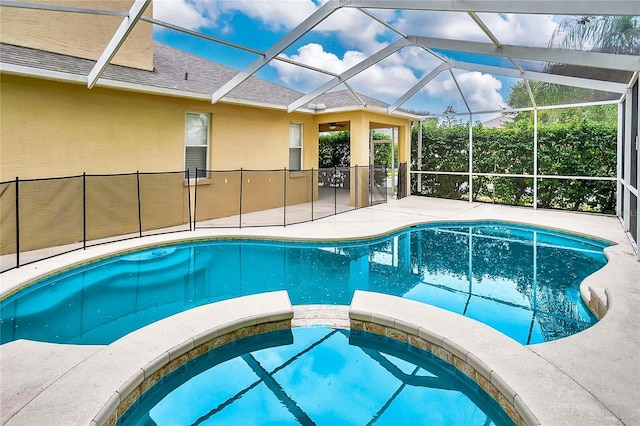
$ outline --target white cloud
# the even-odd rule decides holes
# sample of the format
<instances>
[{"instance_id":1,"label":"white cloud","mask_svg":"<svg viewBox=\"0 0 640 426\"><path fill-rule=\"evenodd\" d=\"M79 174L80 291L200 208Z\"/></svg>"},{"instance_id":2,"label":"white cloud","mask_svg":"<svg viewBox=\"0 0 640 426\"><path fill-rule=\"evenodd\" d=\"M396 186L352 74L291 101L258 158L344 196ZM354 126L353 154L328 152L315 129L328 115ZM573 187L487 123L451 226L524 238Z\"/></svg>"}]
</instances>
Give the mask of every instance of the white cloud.
<instances>
[{"instance_id":1,"label":"white cloud","mask_svg":"<svg viewBox=\"0 0 640 426\"><path fill-rule=\"evenodd\" d=\"M366 54L371 54L380 50L389 44L390 32L386 27L357 10L350 8L343 8L338 10L316 27L316 31L333 34L348 48L358 50ZM397 38L400 36L395 35L390 38Z\"/></svg>"},{"instance_id":2,"label":"white cloud","mask_svg":"<svg viewBox=\"0 0 640 426\"><path fill-rule=\"evenodd\" d=\"M341 59L334 54L329 52L325 52L322 45L314 43L310 43L299 48L296 54L289 56L282 54L281 56L318 68L334 73L339 74L357 64L366 57L359 52L353 51L347 51ZM269 64L278 71L279 77L284 83L301 91L310 91L321 85L333 77L280 61L273 61Z\"/></svg>"},{"instance_id":3,"label":"white cloud","mask_svg":"<svg viewBox=\"0 0 640 426\"><path fill-rule=\"evenodd\" d=\"M302 22L315 11L317 7L312 0L222 0L219 2L209 2L206 8L209 11L213 6L221 10L228 12L239 12L254 19L261 21L264 25L273 30L289 30L295 27Z\"/></svg>"},{"instance_id":4,"label":"white cloud","mask_svg":"<svg viewBox=\"0 0 640 426\"><path fill-rule=\"evenodd\" d=\"M348 81L355 90L363 94L389 102L393 102L411 88L418 81L412 69L405 65L403 60L399 54L394 54L388 58L368 68ZM334 54L324 50L322 45L311 43L298 49L297 53L289 57L290 59L335 73L339 74L354 66L367 57L362 52L354 51L347 51L341 58ZM310 91L328 81L332 77L279 61L273 61L270 65L276 68L282 81L300 91Z\"/></svg>"},{"instance_id":5,"label":"white cloud","mask_svg":"<svg viewBox=\"0 0 640 426\"><path fill-rule=\"evenodd\" d=\"M463 40L484 41L488 40L486 36L467 14L458 12L407 11L402 11L395 15L391 24L406 34L433 37Z\"/></svg>"},{"instance_id":6,"label":"white cloud","mask_svg":"<svg viewBox=\"0 0 640 426\"><path fill-rule=\"evenodd\" d=\"M421 48L415 47L407 47L399 50L397 56L401 62L403 64L415 70L419 70L421 74L426 74L436 67L441 64L442 61L432 54Z\"/></svg>"},{"instance_id":7,"label":"white cloud","mask_svg":"<svg viewBox=\"0 0 640 426\"><path fill-rule=\"evenodd\" d=\"M501 43L505 44L509 44L544 47L547 46L555 29L558 24L553 20L554 16L546 15L499 14L479 14L479 16Z\"/></svg>"},{"instance_id":8,"label":"white cloud","mask_svg":"<svg viewBox=\"0 0 640 426\"><path fill-rule=\"evenodd\" d=\"M315 11L317 7L312 0L168 0L155 0L153 6L155 18L194 30L207 27L227 28L227 19L230 14L240 13L260 22L267 28L273 31L289 30L295 27Z\"/></svg>"},{"instance_id":9,"label":"white cloud","mask_svg":"<svg viewBox=\"0 0 640 426\"><path fill-rule=\"evenodd\" d=\"M272 31L289 31L313 13L324 0L154 0L154 17L192 29L217 26L219 32L226 30L232 14L243 14ZM327 36L324 46L315 42L305 44L288 58L339 74L350 68L387 45L399 36L361 12L351 8L341 8L313 30ZM437 58L420 48L404 48L348 81L358 92L392 103L409 90L417 81L440 63ZM406 34L488 42L488 38L466 13L373 10L371 11ZM516 44L525 40L527 45L545 45L557 24L548 15L479 14L481 18L503 44ZM493 110L506 103L499 92L503 84L492 76L476 72L456 72L458 82L473 110ZM287 85L303 92L312 90L329 80L329 76L279 61L273 61L269 64L277 71L279 79ZM426 96L452 103L461 100L457 88L448 73L444 73L424 88L416 97L422 99ZM337 41L340 45L335 54L327 47ZM265 29L255 28L256 37Z\"/></svg>"},{"instance_id":10,"label":"white cloud","mask_svg":"<svg viewBox=\"0 0 640 426\"><path fill-rule=\"evenodd\" d=\"M502 86L502 82L491 75L478 72L454 71L458 83L472 111L483 111L499 109L507 103L500 93ZM425 87L426 93L431 97L455 100L461 99L458 89L450 75L445 74L441 74L441 78L435 80ZM451 104L455 102L447 102Z\"/></svg>"},{"instance_id":11,"label":"white cloud","mask_svg":"<svg viewBox=\"0 0 640 426\"><path fill-rule=\"evenodd\" d=\"M430 72L439 62L426 52L421 53L419 49L405 49L376 64L349 80L349 84L358 92L390 103L394 102L416 84L421 76ZM459 85L473 111L490 110L498 109L506 103L501 94L502 82L491 75L478 72L466 72L454 71ZM352 67L367 57L360 52L349 51L341 58L334 54L326 51L320 44L311 43L300 48L290 59L339 74ZM332 77L328 76L283 62L275 61L270 65L276 68L282 82L300 91L307 92L320 86ZM443 73L422 89L418 97L427 96L453 104L461 99L456 85L448 73ZM424 60L423 66L424 70L416 75L415 68L408 65L419 61Z\"/></svg>"},{"instance_id":12,"label":"white cloud","mask_svg":"<svg viewBox=\"0 0 640 426\"><path fill-rule=\"evenodd\" d=\"M213 21L203 16L203 11L198 9L196 3L185 0L157 0L153 2L153 18L193 30L212 25Z\"/></svg>"},{"instance_id":13,"label":"white cloud","mask_svg":"<svg viewBox=\"0 0 640 426\"><path fill-rule=\"evenodd\" d=\"M265 28L255 28L256 36L265 29L275 32L289 31L297 26L316 11L319 6L311 0L154 0L154 17L178 25L191 29L207 27L215 27L225 32L232 32L239 29L229 28L229 17L235 14L242 14L256 21L256 25L260 25ZM335 36L349 49L372 53L384 47L388 43L378 41L378 36L385 32L384 27L355 9L344 8L335 12L328 18L312 30Z\"/></svg>"},{"instance_id":14,"label":"white cloud","mask_svg":"<svg viewBox=\"0 0 640 426\"><path fill-rule=\"evenodd\" d=\"M391 24L407 34L449 39L490 42L489 38L473 20L468 14L459 12L404 11L389 17ZM521 44L533 46L546 46L554 30L558 25L550 15L502 14L493 13L481 13L477 15L502 44Z\"/></svg>"},{"instance_id":15,"label":"white cloud","mask_svg":"<svg viewBox=\"0 0 640 426\"><path fill-rule=\"evenodd\" d=\"M388 63L381 62L369 68L357 76L353 78L353 85L356 91L361 91L367 95L390 103L394 102L416 84L418 80L411 69L404 65L399 65L392 63Z\"/></svg>"}]
</instances>

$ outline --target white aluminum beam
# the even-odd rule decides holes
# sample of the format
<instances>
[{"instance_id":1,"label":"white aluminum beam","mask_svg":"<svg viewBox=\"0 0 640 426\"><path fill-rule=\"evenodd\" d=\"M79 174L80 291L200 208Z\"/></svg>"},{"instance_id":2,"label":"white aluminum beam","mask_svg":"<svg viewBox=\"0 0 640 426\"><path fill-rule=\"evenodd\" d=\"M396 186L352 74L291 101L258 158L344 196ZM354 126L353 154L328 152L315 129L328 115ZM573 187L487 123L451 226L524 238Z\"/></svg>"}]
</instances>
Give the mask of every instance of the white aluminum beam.
<instances>
[{"instance_id":1,"label":"white aluminum beam","mask_svg":"<svg viewBox=\"0 0 640 426\"><path fill-rule=\"evenodd\" d=\"M240 72L215 92L212 95L211 99L212 103L216 103L231 91L258 71L273 59L333 13L337 9L341 7L350 0L330 0L318 9L304 21L291 31L265 53L264 57L256 59L255 61Z\"/></svg>"},{"instance_id":2,"label":"white aluminum beam","mask_svg":"<svg viewBox=\"0 0 640 426\"><path fill-rule=\"evenodd\" d=\"M418 45L427 48L432 48L469 53L483 54L502 57L576 65L630 71L637 71L640 67L640 57L632 55L620 55L604 53L577 51L561 49L504 45L497 47L491 43L487 43L446 39L416 36Z\"/></svg>"},{"instance_id":3,"label":"white aluminum beam","mask_svg":"<svg viewBox=\"0 0 640 426\"><path fill-rule=\"evenodd\" d=\"M509 58L510 62L514 65L519 72L524 72L524 70L517 61L516 62L513 58Z\"/></svg>"},{"instance_id":4,"label":"white aluminum beam","mask_svg":"<svg viewBox=\"0 0 640 426\"><path fill-rule=\"evenodd\" d=\"M625 111L624 104L625 103L621 102L618 104L617 141L617 147L616 151L617 155L616 160L616 174L617 178L616 193L616 216L622 220L623 216L623 196L625 189L623 179L623 151L624 147L623 143L624 133L624 125L623 127Z\"/></svg>"},{"instance_id":5,"label":"white aluminum beam","mask_svg":"<svg viewBox=\"0 0 640 426\"><path fill-rule=\"evenodd\" d=\"M359 102L363 107L366 107L367 105L356 91L345 81L344 80L343 84L352 94Z\"/></svg>"},{"instance_id":6,"label":"white aluminum beam","mask_svg":"<svg viewBox=\"0 0 640 426\"><path fill-rule=\"evenodd\" d=\"M609 105L618 104L619 102L618 100L612 99L614 100L598 101L585 102L566 104L551 105L541 106L536 106L535 109L541 110L562 109L567 108L586 107L598 105Z\"/></svg>"},{"instance_id":7,"label":"white aluminum beam","mask_svg":"<svg viewBox=\"0 0 640 426\"><path fill-rule=\"evenodd\" d=\"M516 70L492 66L455 61L453 68L471 71L477 71L485 73L545 82L602 91L616 93L622 93L626 92L626 84L589 79L565 76L545 73L526 71L522 73Z\"/></svg>"},{"instance_id":8,"label":"white aluminum beam","mask_svg":"<svg viewBox=\"0 0 640 426\"><path fill-rule=\"evenodd\" d=\"M471 109L467 101L463 91L462 91L454 74L450 67L449 72L458 90L459 94L460 94L469 114L471 115L472 113ZM471 121L471 116L470 119Z\"/></svg>"},{"instance_id":9,"label":"white aluminum beam","mask_svg":"<svg viewBox=\"0 0 640 426\"><path fill-rule=\"evenodd\" d=\"M292 112L324 93L330 90L373 65L404 47L408 46L415 45L415 37L403 38L397 40L344 72L306 95L301 97L292 103L287 108L288 112Z\"/></svg>"},{"instance_id":10,"label":"white aluminum beam","mask_svg":"<svg viewBox=\"0 0 640 426\"><path fill-rule=\"evenodd\" d=\"M296 61L280 56L276 56L273 60L284 62L296 66L317 72L322 74L329 75L333 77L339 76L336 73L322 69L303 63Z\"/></svg>"},{"instance_id":11,"label":"white aluminum beam","mask_svg":"<svg viewBox=\"0 0 640 426\"><path fill-rule=\"evenodd\" d=\"M422 10L427 11L443 11L489 13L537 14L550 15L593 15L597 16L626 15L634 16L639 14L638 0L507 0L385 0L352 0L345 6L358 8Z\"/></svg>"},{"instance_id":12,"label":"white aluminum beam","mask_svg":"<svg viewBox=\"0 0 640 426\"><path fill-rule=\"evenodd\" d=\"M391 25L384 20L375 15L366 9L358 8L358 10L377 22L386 27L389 29L402 37L407 37L407 34L402 33L402 32Z\"/></svg>"},{"instance_id":13,"label":"white aluminum beam","mask_svg":"<svg viewBox=\"0 0 640 426\"><path fill-rule=\"evenodd\" d=\"M195 31L182 27L163 21L153 18L142 16L139 20L146 22L176 31L191 35L197 37L220 44L259 55L264 56L263 52L215 37L214 37Z\"/></svg>"},{"instance_id":14,"label":"white aluminum beam","mask_svg":"<svg viewBox=\"0 0 640 426\"><path fill-rule=\"evenodd\" d=\"M443 71L447 69L451 68L451 65L445 62L440 64L424 77L392 105L387 108L387 112L390 114L403 104L436 77Z\"/></svg>"},{"instance_id":15,"label":"white aluminum beam","mask_svg":"<svg viewBox=\"0 0 640 426\"><path fill-rule=\"evenodd\" d=\"M33 3L5 0L0 1L0 6L7 7L13 7L17 8L41 10L59 12L63 12L87 14L117 16L127 16L127 12L121 11L86 8L67 6L47 4Z\"/></svg>"},{"instance_id":16,"label":"white aluminum beam","mask_svg":"<svg viewBox=\"0 0 640 426\"><path fill-rule=\"evenodd\" d=\"M502 114L529 111L552 109L557 109L579 107L583 107L599 105L619 104L619 100L609 100L605 101L599 101L557 105L532 107L510 108L505 108L485 110L479 110L473 111L473 114L479 115L480 114L500 113ZM420 119L440 118L443 114L430 114L425 116L421 116ZM457 112L452 115L470 115L466 112Z\"/></svg>"},{"instance_id":17,"label":"white aluminum beam","mask_svg":"<svg viewBox=\"0 0 640 426\"><path fill-rule=\"evenodd\" d=\"M89 89L93 87L110 62L124 42L144 12L151 2L151 0L135 0L128 14L114 34L111 40L101 55L88 76L87 84Z\"/></svg>"},{"instance_id":18,"label":"white aluminum beam","mask_svg":"<svg viewBox=\"0 0 640 426\"><path fill-rule=\"evenodd\" d=\"M258 55L264 57L265 53L261 51L222 39L214 37L195 31L149 17L143 16L139 20L166 28L194 36L206 40ZM332 76L338 76L335 73L324 70L283 57L278 56L273 59L279 61L288 63Z\"/></svg>"},{"instance_id":19,"label":"white aluminum beam","mask_svg":"<svg viewBox=\"0 0 640 426\"><path fill-rule=\"evenodd\" d=\"M497 38L490 30L481 19L475 12L469 12L468 14L481 29L489 38L498 49L501 49L503 45ZM508 57L509 61L521 72L524 71L520 65L511 57Z\"/></svg>"},{"instance_id":20,"label":"white aluminum beam","mask_svg":"<svg viewBox=\"0 0 640 426\"><path fill-rule=\"evenodd\" d=\"M502 44L497 38L484 23L480 18L475 12L468 12L468 14L472 19L492 42L498 48L502 47Z\"/></svg>"}]
</instances>

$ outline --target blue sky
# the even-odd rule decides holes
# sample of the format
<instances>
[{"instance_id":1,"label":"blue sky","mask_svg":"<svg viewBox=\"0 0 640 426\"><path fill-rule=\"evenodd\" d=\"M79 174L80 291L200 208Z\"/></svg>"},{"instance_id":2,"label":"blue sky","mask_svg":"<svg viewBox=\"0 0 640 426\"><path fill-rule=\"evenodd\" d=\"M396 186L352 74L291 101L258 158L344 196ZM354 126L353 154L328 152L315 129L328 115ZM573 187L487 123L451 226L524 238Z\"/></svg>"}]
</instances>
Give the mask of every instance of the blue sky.
<instances>
[{"instance_id":1,"label":"blue sky","mask_svg":"<svg viewBox=\"0 0 640 426\"><path fill-rule=\"evenodd\" d=\"M261 51L267 50L318 8L324 0L154 0L153 7L155 18ZM396 33L355 9L343 8L336 12L282 53L294 60L336 73L341 73L400 37ZM399 51L350 80L349 84L358 92L392 104L424 76L440 63L439 59L422 49L410 47ZM382 10L369 10L405 34L432 37L489 42L487 37L467 14ZM502 43L546 46L560 18L542 15L479 14L481 18ZM513 79L476 72L454 71L456 79L473 111L494 110L505 106ZM156 28L153 35L156 40L240 70L257 58L255 54L246 52L166 29ZM450 73L444 72L401 107L436 113L440 113L450 104L460 112L467 111ZM332 77L279 61L273 61L259 72L258 76L302 92L309 92ZM483 58L476 55L462 55L451 52L438 52L444 56L460 61L477 62L494 65L503 58Z\"/></svg>"}]
</instances>

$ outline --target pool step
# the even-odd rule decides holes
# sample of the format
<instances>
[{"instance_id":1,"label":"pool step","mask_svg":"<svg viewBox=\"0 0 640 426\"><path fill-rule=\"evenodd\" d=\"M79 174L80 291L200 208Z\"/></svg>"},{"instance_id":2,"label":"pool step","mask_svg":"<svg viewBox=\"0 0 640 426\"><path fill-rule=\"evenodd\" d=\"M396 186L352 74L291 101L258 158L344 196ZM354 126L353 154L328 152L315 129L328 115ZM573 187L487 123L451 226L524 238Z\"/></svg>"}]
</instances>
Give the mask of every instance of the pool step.
<instances>
[{"instance_id":1,"label":"pool step","mask_svg":"<svg viewBox=\"0 0 640 426\"><path fill-rule=\"evenodd\" d=\"M349 306L339 305L327 305L317 304L315 305L297 305L293 306L293 318L291 322L292 327L302 327L325 326L333 328L350 329L349 310Z\"/></svg>"}]
</instances>

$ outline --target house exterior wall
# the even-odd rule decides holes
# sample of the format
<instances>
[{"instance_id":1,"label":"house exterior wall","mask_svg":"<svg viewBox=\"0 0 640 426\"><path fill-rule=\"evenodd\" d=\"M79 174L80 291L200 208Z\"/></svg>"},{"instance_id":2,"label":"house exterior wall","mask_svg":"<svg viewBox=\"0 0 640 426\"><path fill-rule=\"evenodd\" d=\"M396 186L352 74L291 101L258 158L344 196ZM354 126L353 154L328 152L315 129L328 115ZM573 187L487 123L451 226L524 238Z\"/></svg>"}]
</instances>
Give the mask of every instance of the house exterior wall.
<instances>
[{"instance_id":1,"label":"house exterior wall","mask_svg":"<svg viewBox=\"0 0 640 426\"><path fill-rule=\"evenodd\" d=\"M20 183L21 251L82 241L83 172L92 175L135 174L126 176L86 176L88 240L138 232L135 172L179 172L185 169L185 112L211 113L209 169L223 171L244 169L242 205L243 212L282 207L286 179L287 205L307 202L317 195L310 172L283 172L289 161L289 123L303 123L303 169L318 168L318 127L311 115L286 113L282 111L154 95L102 88L88 89L82 85L4 74L0 78L2 98L0 105L0 180L7 181L72 176L79 178ZM143 231L188 223L190 201L193 208L194 194L192 185L190 197L182 172L174 175L141 176L143 215ZM239 187L239 172L219 172L198 181L198 220L212 219L238 213ZM3 226L2 253L11 253L15 248L15 228ZM12 223L13 205L2 202L2 216ZM60 223L53 239L51 231L52 216ZM64 211L66 217L57 217Z\"/></svg>"},{"instance_id":2,"label":"house exterior wall","mask_svg":"<svg viewBox=\"0 0 640 426\"><path fill-rule=\"evenodd\" d=\"M317 125L312 116L281 111L201 101L100 88L88 89L81 85L3 74L0 83L3 101L0 105L1 172L0 177L3 181L19 178L26 179L75 175L84 173L101 174L184 170L185 112L211 113L209 169L218 170L253 169L283 169L288 166L289 146L289 122L303 123L303 168L317 167L318 145Z\"/></svg>"},{"instance_id":3,"label":"house exterior wall","mask_svg":"<svg viewBox=\"0 0 640 426\"><path fill-rule=\"evenodd\" d=\"M0 16L0 42L23 46L93 60L98 59L125 17L40 10L9 7L3 7ZM153 70L152 25L144 22L138 22L114 58L110 63L148 70ZM49 5L119 11L128 12L134 0L29 0L29 3L41 3ZM152 17L152 4L145 11L146 16Z\"/></svg>"}]
</instances>

